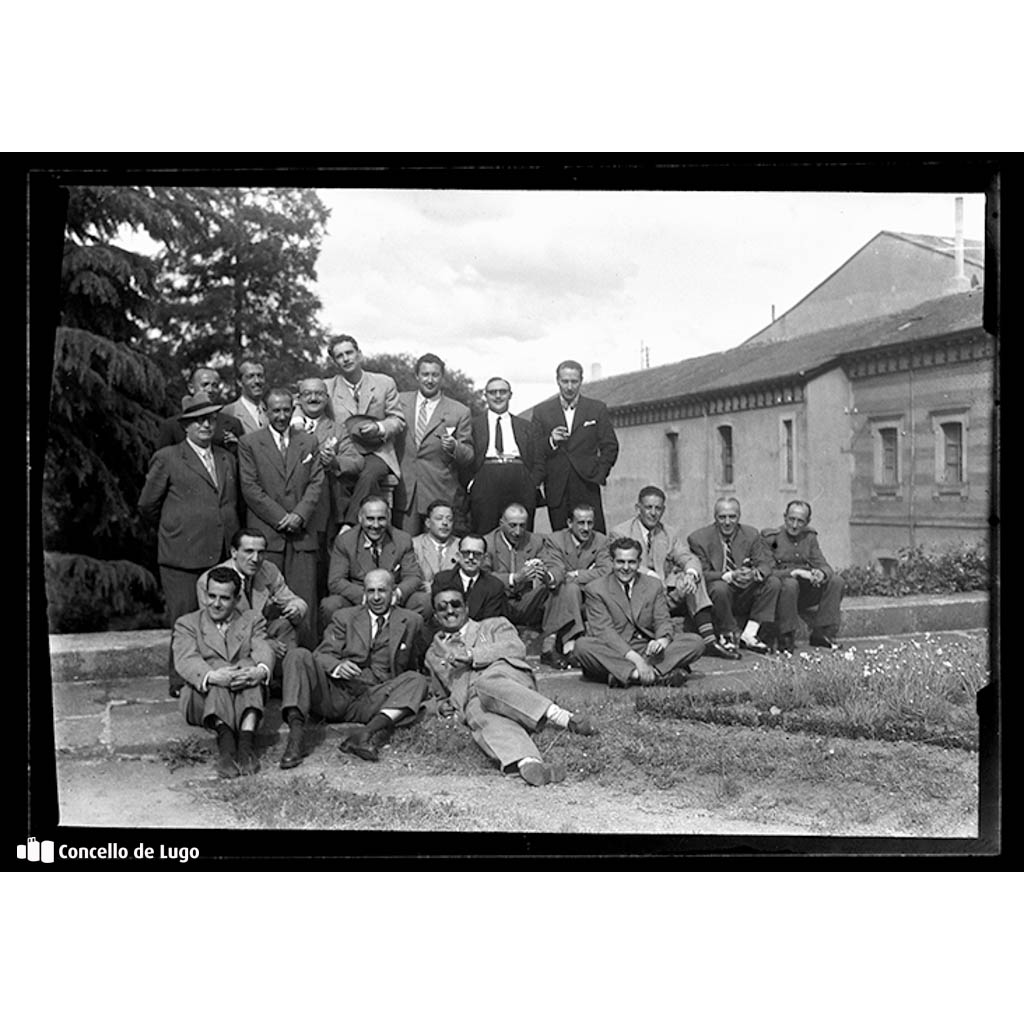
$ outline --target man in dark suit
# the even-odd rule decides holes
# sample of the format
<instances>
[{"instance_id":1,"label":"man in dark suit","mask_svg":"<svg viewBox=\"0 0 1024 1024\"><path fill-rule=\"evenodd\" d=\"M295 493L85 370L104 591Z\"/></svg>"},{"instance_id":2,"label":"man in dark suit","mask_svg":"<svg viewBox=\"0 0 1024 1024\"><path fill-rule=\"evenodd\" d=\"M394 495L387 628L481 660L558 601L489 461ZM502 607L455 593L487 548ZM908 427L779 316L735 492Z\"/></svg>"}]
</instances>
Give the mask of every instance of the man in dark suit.
<instances>
[{"instance_id":1,"label":"man in dark suit","mask_svg":"<svg viewBox=\"0 0 1024 1024\"><path fill-rule=\"evenodd\" d=\"M234 459L226 451L211 446L219 404L210 401L204 393L184 398L181 419L186 435L185 441L158 450L152 457L146 480L139 497L138 508L145 520L158 521L158 563L170 626L182 615L197 609L196 582L201 574L224 559L228 552L230 540L239 526L237 510L237 472ZM172 696L177 696L184 682L174 669L173 652L168 653L169 690Z\"/></svg>"},{"instance_id":2,"label":"man in dark suit","mask_svg":"<svg viewBox=\"0 0 1024 1024\"><path fill-rule=\"evenodd\" d=\"M422 576L413 548L412 539L406 532L390 526L389 507L382 497L370 495L363 499L358 512L358 526L339 533L333 545L328 576L328 595L320 604L321 629L325 629L335 612L341 608L359 604L363 599L365 579L368 573L377 568L388 569L394 580L392 597L396 604L406 607L422 616L429 613L429 595L421 590Z\"/></svg>"},{"instance_id":3,"label":"man in dark suit","mask_svg":"<svg viewBox=\"0 0 1024 1024\"><path fill-rule=\"evenodd\" d=\"M432 583L432 594L436 595L442 589L458 589L466 598L469 618L475 621L501 616L508 618L508 606L505 587L500 579L482 568L487 549L487 540L478 534L468 534L460 539L457 553L458 567L437 573Z\"/></svg>"},{"instance_id":4,"label":"man in dark suit","mask_svg":"<svg viewBox=\"0 0 1024 1024\"><path fill-rule=\"evenodd\" d=\"M543 459L538 453L533 427L528 420L510 414L508 408L512 393L509 383L501 377L495 377L486 382L484 394L489 410L473 417L471 425L474 457L464 480L468 491L471 528L474 533L485 534L494 529L506 507L513 501L522 504L527 513L527 528L532 530L537 499L537 490L543 475Z\"/></svg>"},{"instance_id":5,"label":"man in dark suit","mask_svg":"<svg viewBox=\"0 0 1024 1024\"><path fill-rule=\"evenodd\" d=\"M256 729L263 713L265 687L269 681L275 662L275 655L266 638L266 622L257 611L238 609L242 581L234 568L218 565L207 576L204 608L184 615L174 623L172 650L176 668L186 682L180 697L180 707L187 723L216 731L219 752L218 775L229 778L258 771L258 759L254 742Z\"/></svg>"},{"instance_id":6,"label":"man in dark suit","mask_svg":"<svg viewBox=\"0 0 1024 1024\"><path fill-rule=\"evenodd\" d=\"M518 626L540 626L545 606L555 585L554 578L544 562L546 543L541 535L531 533L527 527L527 512L523 505L513 501L503 512L498 527L486 536L487 548L483 568L497 577L505 587L509 605L508 619Z\"/></svg>"},{"instance_id":7,"label":"man in dark suit","mask_svg":"<svg viewBox=\"0 0 1024 1024\"><path fill-rule=\"evenodd\" d=\"M427 679L414 670L418 656L417 639L422 622L420 616L392 602L393 579L388 571L383 569L370 571L364 580L364 604L340 609L332 618L323 639L313 653L296 647L286 655L283 676L282 715L290 730L281 769L297 767L305 755L303 748L304 724L311 711L329 722L360 722L364 727L349 734L339 748L366 760L378 761L380 750L397 724L414 721L427 692Z\"/></svg>"},{"instance_id":8,"label":"man in dark suit","mask_svg":"<svg viewBox=\"0 0 1024 1024\"><path fill-rule=\"evenodd\" d=\"M536 405L532 416L539 452L544 462L544 492L552 530L558 530L569 518L574 504L585 503L595 508L594 529L601 534L607 533L600 492L618 456L619 445L606 404L579 394L584 376L582 367L577 361L567 360L557 365L556 374L559 395Z\"/></svg>"},{"instance_id":9,"label":"man in dark suit","mask_svg":"<svg viewBox=\"0 0 1024 1024\"><path fill-rule=\"evenodd\" d=\"M212 401L218 403L223 400L223 387L219 372L213 367L198 367L193 372L188 384L188 395L204 394ZM238 439L244 432L242 425L237 418L228 413L222 408L217 414L212 443L234 454L236 454ZM172 417L161 421L156 450L185 441L186 433L178 417Z\"/></svg>"},{"instance_id":10,"label":"man in dark suit","mask_svg":"<svg viewBox=\"0 0 1024 1024\"><path fill-rule=\"evenodd\" d=\"M419 390L400 393L399 397L405 422L405 430L396 436L396 450L400 466L400 481L394 497L394 524L412 535L420 534L428 507L436 500L453 501L458 487L457 468L469 466L473 460L469 408L445 395L441 392L446 364L437 356L429 352L417 360L415 371Z\"/></svg>"},{"instance_id":11,"label":"man in dark suit","mask_svg":"<svg viewBox=\"0 0 1024 1024\"><path fill-rule=\"evenodd\" d=\"M760 625L773 623L781 582L773 573L773 559L758 530L740 523L740 502L734 497L722 497L714 505L714 523L690 534L687 541L690 551L700 559L703 576L713 607L713 615L720 645L734 649L738 647L766 654L769 648L758 636ZM741 633L737 628L737 619L746 621Z\"/></svg>"},{"instance_id":12,"label":"man in dark suit","mask_svg":"<svg viewBox=\"0 0 1024 1024\"><path fill-rule=\"evenodd\" d=\"M658 579L639 573L641 546L635 539L621 537L612 540L609 546L613 564L613 574L602 576L586 586L587 635L576 640L574 653L586 677L607 682L609 686L627 687L633 685L684 685L688 678L697 675L687 667L705 651L700 635L676 632L669 614L664 588Z\"/></svg>"},{"instance_id":13,"label":"man in dark suit","mask_svg":"<svg viewBox=\"0 0 1024 1024\"><path fill-rule=\"evenodd\" d=\"M583 589L588 583L612 571L612 562L608 547L608 538L594 529L595 509L587 503L575 503L565 529L558 530L549 537L541 557L554 580L554 589L547 603L544 614L541 662L560 669L570 667L569 657L574 649L576 638L584 634Z\"/></svg>"},{"instance_id":14,"label":"man in dark suit","mask_svg":"<svg viewBox=\"0 0 1024 1024\"><path fill-rule=\"evenodd\" d=\"M314 436L290 426L293 409L292 395L284 389L271 389L267 401L268 426L243 436L239 444L239 469L242 493L247 507L247 525L261 530L268 539L266 558L281 570L289 587L305 601L310 610L298 630L298 642L307 648L315 646L312 610L316 607L316 572L317 550L316 514L324 483L324 468L318 456L318 446Z\"/></svg>"}]
</instances>

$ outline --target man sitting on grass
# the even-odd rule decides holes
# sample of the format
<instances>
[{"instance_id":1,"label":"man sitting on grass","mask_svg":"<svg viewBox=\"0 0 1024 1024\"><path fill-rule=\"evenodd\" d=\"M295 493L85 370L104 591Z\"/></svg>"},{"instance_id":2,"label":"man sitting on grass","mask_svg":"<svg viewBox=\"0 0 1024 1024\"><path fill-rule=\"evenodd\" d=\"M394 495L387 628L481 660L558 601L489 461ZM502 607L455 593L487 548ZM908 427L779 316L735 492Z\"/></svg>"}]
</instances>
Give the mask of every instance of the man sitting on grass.
<instances>
[{"instance_id":1,"label":"man sitting on grass","mask_svg":"<svg viewBox=\"0 0 1024 1024\"><path fill-rule=\"evenodd\" d=\"M263 714L265 685L269 682L275 661L274 651L267 641L265 619L256 611L238 609L241 581L237 570L227 566L216 566L207 573L205 607L176 619L173 632L172 649L175 670L186 682L179 699L182 712L189 725L202 726L216 732L219 755L218 773L223 779L259 771L258 758L255 748L255 731Z\"/></svg>"},{"instance_id":2,"label":"man sitting on grass","mask_svg":"<svg viewBox=\"0 0 1024 1024\"><path fill-rule=\"evenodd\" d=\"M351 722L363 724L343 740L339 748L364 760L379 761L379 752L398 723L412 723L427 692L427 679L416 671L418 635L423 623L420 615L393 604L394 578L386 569L373 569L364 576L363 604L335 612L319 645L314 652L294 647L285 657L283 676L282 716L290 729L281 769L295 768L304 758L303 744L304 724L311 711L329 722Z\"/></svg>"},{"instance_id":3,"label":"man sitting on grass","mask_svg":"<svg viewBox=\"0 0 1024 1024\"><path fill-rule=\"evenodd\" d=\"M598 730L588 718L570 713L536 691L533 671L526 659L526 649L514 626L506 618L496 617L477 622L469 619L466 598L460 590L451 587L434 593L434 612L439 628L425 657L437 695L444 698L440 706L441 714L457 713L483 751L499 764L503 773L518 773L529 785L538 786L565 780L565 766L545 763L531 735L550 725L583 735L594 735Z\"/></svg>"}]
</instances>

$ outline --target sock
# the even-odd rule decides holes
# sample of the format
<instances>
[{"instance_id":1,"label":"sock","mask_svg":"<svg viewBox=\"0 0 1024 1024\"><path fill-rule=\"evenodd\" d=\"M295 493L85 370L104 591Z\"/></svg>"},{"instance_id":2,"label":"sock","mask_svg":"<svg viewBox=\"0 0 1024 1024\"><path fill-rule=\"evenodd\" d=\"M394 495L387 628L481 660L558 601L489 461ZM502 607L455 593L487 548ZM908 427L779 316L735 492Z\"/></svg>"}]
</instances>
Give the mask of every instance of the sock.
<instances>
[{"instance_id":1,"label":"sock","mask_svg":"<svg viewBox=\"0 0 1024 1024\"><path fill-rule=\"evenodd\" d=\"M715 641L716 637L710 608L705 608L694 613L693 617L694 623L700 636L707 644Z\"/></svg>"},{"instance_id":2,"label":"sock","mask_svg":"<svg viewBox=\"0 0 1024 1024\"><path fill-rule=\"evenodd\" d=\"M543 637L542 644L542 653L548 653L554 651L556 646L556 638L555 634L548 634Z\"/></svg>"},{"instance_id":3,"label":"sock","mask_svg":"<svg viewBox=\"0 0 1024 1024\"><path fill-rule=\"evenodd\" d=\"M294 725L304 725L304 716L300 710L296 707L291 707L285 710L284 717L285 722L290 728Z\"/></svg>"},{"instance_id":4,"label":"sock","mask_svg":"<svg viewBox=\"0 0 1024 1024\"><path fill-rule=\"evenodd\" d=\"M569 721L572 716L569 711L560 707L556 704L552 703L547 710L545 716L556 727L564 729L568 728Z\"/></svg>"},{"instance_id":5,"label":"sock","mask_svg":"<svg viewBox=\"0 0 1024 1024\"><path fill-rule=\"evenodd\" d=\"M236 750L236 740L234 732L227 724L220 722L216 727L218 752L222 758L234 757Z\"/></svg>"},{"instance_id":6,"label":"sock","mask_svg":"<svg viewBox=\"0 0 1024 1024\"><path fill-rule=\"evenodd\" d=\"M752 640L757 638L760 623L754 620L748 620L743 630L742 637L746 640Z\"/></svg>"},{"instance_id":7,"label":"sock","mask_svg":"<svg viewBox=\"0 0 1024 1024\"><path fill-rule=\"evenodd\" d=\"M532 757L523 757L518 763L516 767L521 772L523 767L529 764L540 764L544 763L540 759Z\"/></svg>"},{"instance_id":8,"label":"sock","mask_svg":"<svg viewBox=\"0 0 1024 1024\"><path fill-rule=\"evenodd\" d=\"M565 655L569 655L573 653L575 646L575 639L569 639L564 642L563 647L563 652Z\"/></svg>"},{"instance_id":9,"label":"sock","mask_svg":"<svg viewBox=\"0 0 1024 1024\"><path fill-rule=\"evenodd\" d=\"M394 726L394 716L400 717L404 711L393 709L386 709L374 715L364 728L369 736L384 730L390 731Z\"/></svg>"},{"instance_id":10,"label":"sock","mask_svg":"<svg viewBox=\"0 0 1024 1024\"><path fill-rule=\"evenodd\" d=\"M255 734L253 730L243 730L239 732L238 743L238 752L240 756L247 753L252 753L254 746L254 738Z\"/></svg>"}]
</instances>

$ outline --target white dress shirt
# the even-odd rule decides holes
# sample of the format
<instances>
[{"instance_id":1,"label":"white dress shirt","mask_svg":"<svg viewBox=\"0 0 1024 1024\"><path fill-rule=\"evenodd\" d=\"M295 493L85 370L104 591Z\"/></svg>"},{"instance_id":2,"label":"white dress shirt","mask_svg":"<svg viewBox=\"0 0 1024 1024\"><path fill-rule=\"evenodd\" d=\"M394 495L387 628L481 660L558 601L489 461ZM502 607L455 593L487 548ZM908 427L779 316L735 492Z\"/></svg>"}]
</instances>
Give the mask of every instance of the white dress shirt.
<instances>
[{"instance_id":1,"label":"white dress shirt","mask_svg":"<svg viewBox=\"0 0 1024 1024\"><path fill-rule=\"evenodd\" d=\"M499 415L502 422L503 457L521 457L516 441L512 425L510 413L506 412ZM496 431L496 426L499 416L489 409L487 413L489 426L489 443L485 458L493 458L499 456L495 445Z\"/></svg>"}]
</instances>

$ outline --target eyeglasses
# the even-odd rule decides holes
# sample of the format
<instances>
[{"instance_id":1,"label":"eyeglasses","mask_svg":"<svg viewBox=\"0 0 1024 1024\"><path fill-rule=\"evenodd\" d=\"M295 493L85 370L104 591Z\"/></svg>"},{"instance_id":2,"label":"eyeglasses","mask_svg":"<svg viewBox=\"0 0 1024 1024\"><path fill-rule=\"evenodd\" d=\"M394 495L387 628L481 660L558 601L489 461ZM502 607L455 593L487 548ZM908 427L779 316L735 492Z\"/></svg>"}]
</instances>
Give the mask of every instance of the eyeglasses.
<instances>
[{"instance_id":1,"label":"eyeglasses","mask_svg":"<svg viewBox=\"0 0 1024 1024\"><path fill-rule=\"evenodd\" d=\"M435 608L443 610L456 610L463 607L464 603L460 598L447 601L440 601L435 603Z\"/></svg>"},{"instance_id":2,"label":"eyeglasses","mask_svg":"<svg viewBox=\"0 0 1024 1024\"><path fill-rule=\"evenodd\" d=\"M511 389L506 388L504 389L487 389L485 392L486 395L494 397L500 397L511 393Z\"/></svg>"},{"instance_id":3,"label":"eyeglasses","mask_svg":"<svg viewBox=\"0 0 1024 1024\"><path fill-rule=\"evenodd\" d=\"M462 550L461 548L459 553L464 557L469 558L482 558L485 553L481 551L471 550Z\"/></svg>"}]
</instances>

